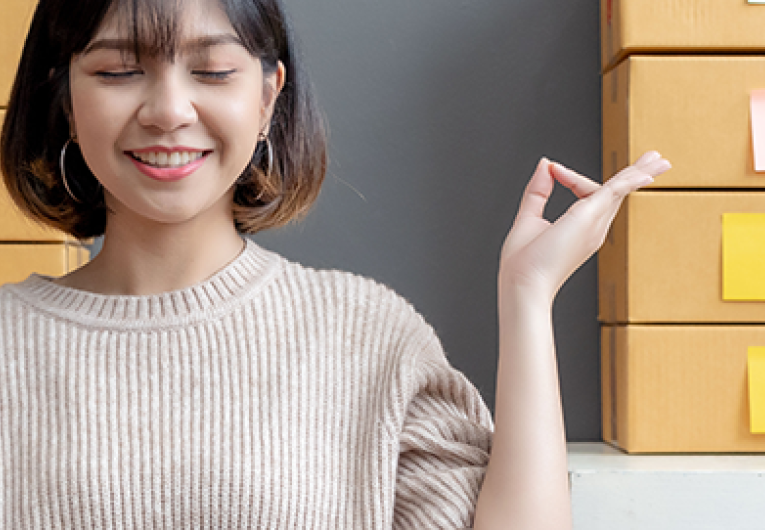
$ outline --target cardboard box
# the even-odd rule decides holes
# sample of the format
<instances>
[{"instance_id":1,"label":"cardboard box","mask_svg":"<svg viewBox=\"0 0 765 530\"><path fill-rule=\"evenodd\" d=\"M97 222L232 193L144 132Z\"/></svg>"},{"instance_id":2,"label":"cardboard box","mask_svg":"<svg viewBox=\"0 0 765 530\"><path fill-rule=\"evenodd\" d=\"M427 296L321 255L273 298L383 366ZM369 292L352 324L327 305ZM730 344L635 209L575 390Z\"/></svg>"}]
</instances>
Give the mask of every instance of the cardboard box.
<instances>
[{"instance_id":1,"label":"cardboard box","mask_svg":"<svg viewBox=\"0 0 765 530\"><path fill-rule=\"evenodd\" d=\"M601 48L602 64L605 72L629 54L662 52L681 53L743 51L750 53L765 52L765 6L742 0L601 0Z\"/></svg>"},{"instance_id":2,"label":"cardboard box","mask_svg":"<svg viewBox=\"0 0 765 530\"><path fill-rule=\"evenodd\" d=\"M24 241L47 242L62 242L67 241L74 242L73 238L62 232L42 225L31 220L21 213L12 201L0 178L0 241ZM6 111L0 110L0 124L4 118Z\"/></svg>"},{"instance_id":3,"label":"cardboard box","mask_svg":"<svg viewBox=\"0 0 765 530\"><path fill-rule=\"evenodd\" d=\"M604 178L608 178L649 150L657 150L673 164L673 169L659 177L649 188L765 188L765 172L756 172L754 165L751 112L751 90L765 88L765 57L743 56L632 56L603 77L603 164Z\"/></svg>"},{"instance_id":4,"label":"cardboard box","mask_svg":"<svg viewBox=\"0 0 765 530\"><path fill-rule=\"evenodd\" d=\"M748 373L748 347L765 345L765 326L656 326L603 326L602 331L602 403L604 440L630 453L681 452L765 452L765 434L750 433Z\"/></svg>"},{"instance_id":5,"label":"cardboard box","mask_svg":"<svg viewBox=\"0 0 765 530\"><path fill-rule=\"evenodd\" d=\"M0 106L7 106L11 88L16 72L21 53L37 2L36 0L1 0L0 5Z\"/></svg>"},{"instance_id":6,"label":"cardboard box","mask_svg":"<svg viewBox=\"0 0 765 530\"><path fill-rule=\"evenodd\" d=\"M74 239L64 233L37 223L26 217L22 214L12 202L5 189L0 182L0 241L13 242L27 241L42 242L56 242L73 241Z\"/></svg>"},{"instance_id":7,"label":"cardboard box","mask_svg":"<svg viewBox=\"0 0 765 530\"><path fill-rule=\"evenodd\" d=\"M606 323L765 323L765 301L723 301L722 234L723 213L765 213L765 192L715 191L639 191L628 197L616 218L599 254L599 320ZM765 245L765 241L752 241L753 245Z\"/></svg>"},{"instance_id":8,"label":"cardboard box","mask_svg":"<svg viewBox=\"0 0 765 530\"><path fill-rule=\"evenodd\" d=\"M30 244L0 243L0 284L18 282L23 280L33 273L56 277L61 276L88 262L89 252L87 248L80 245L70 243Z\"/></svg>"}]
</instances>

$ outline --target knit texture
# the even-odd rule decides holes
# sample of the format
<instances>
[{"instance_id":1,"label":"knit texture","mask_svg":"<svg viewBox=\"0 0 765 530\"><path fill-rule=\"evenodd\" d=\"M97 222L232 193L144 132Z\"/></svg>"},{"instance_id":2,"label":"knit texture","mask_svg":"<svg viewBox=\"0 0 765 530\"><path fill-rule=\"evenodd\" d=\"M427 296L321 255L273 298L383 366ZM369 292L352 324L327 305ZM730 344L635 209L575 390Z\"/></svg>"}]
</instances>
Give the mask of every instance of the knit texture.
<instances>
[{"instance_id":1,"label":"knit texture","mask_svg":"<svg viewBox=\"0 0 765 530\"><path fill-rule=\"evenodd\" d=\"M205 282L183 290L152 296L102 296L59 286L35 274L22 283L0 287L0 530L42 529L454 529L469 527L491 448L492 419L477 390L449 364L434 333L406 301L375 282L346 273L307 269L250 243L236 260Z\"/></svg>"}]
</instances>

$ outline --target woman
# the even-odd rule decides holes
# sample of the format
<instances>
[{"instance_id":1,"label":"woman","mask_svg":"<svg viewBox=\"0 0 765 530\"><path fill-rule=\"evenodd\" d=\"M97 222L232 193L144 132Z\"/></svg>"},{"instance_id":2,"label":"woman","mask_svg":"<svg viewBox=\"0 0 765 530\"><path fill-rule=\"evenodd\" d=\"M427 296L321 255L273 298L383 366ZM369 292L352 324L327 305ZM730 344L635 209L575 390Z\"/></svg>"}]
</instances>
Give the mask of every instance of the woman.
<instances>
[{"instance_id":1,"label":"woman","mask_svg":"<svg viewBox=\"0 0 765 530\"><path fill-rule=\"evenodd\" d=\"M33 277L0 290L0 527L5 528L494 528L570 528L565 446L550 316L553 297L566 278L599 247L623 197L670 167L657 153L650 153L602 186L543 158L532 178L502 254L499 282L500 348L495 426L475 387L449 365L433 332L404 300L376 283L349 274L303 268L245 240L241 235L280 225L302 213L314 199L325 172L325 143L319 119L294 53L291 36L277 0L42 0L34 17L8 107L0 152L5 183L17 204L32 217L81 238L104 234L103 249L89 264L62 278ZM552 226L541 215L556 180L582 198Z\"/></svg>"}]
</instances>

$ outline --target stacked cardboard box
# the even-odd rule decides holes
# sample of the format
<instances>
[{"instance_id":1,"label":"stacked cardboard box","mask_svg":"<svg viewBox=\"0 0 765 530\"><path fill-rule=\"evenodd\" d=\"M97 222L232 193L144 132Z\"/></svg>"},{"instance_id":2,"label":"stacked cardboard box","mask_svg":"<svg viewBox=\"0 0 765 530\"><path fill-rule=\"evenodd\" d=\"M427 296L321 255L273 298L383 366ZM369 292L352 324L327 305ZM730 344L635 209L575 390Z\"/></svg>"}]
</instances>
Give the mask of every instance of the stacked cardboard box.
<instances>
[{"instance_id":1,"label":"stacked cardboard box","mask_svg":"<svg viewBox=\"0 0 765 530\"><path fill-rule=\"evenodd\" d=\"M602 324L603 439L631 453L672 452L765 452L765 373L762 349L765 345L765 280L765 234L765 173L756 171L753 136L759 117L752 112L754 91L765 88L765 6L743 0L602 0L603 128L603 171L608 177L647 150L657 150L673 164L672 170L626 200L599 255L600 319Z\"/></svg>"},{"instance_id":2,"label":"stacked cardboard box","mask_svg":"<svg viewBox=\"0 0 765 530\"><path fill-rule=\"evenodd\" d=\"M87 249L65 234L41 226L27 219L14 206L4 187L0 183L0 284L22 280L33 272L45 275L59 276L68 272L84 263L88 257ZM1 0L0 5L0 124L4 116L6 107L27 30L36 4L36 0Z\"/></svg>"}]
</instances>

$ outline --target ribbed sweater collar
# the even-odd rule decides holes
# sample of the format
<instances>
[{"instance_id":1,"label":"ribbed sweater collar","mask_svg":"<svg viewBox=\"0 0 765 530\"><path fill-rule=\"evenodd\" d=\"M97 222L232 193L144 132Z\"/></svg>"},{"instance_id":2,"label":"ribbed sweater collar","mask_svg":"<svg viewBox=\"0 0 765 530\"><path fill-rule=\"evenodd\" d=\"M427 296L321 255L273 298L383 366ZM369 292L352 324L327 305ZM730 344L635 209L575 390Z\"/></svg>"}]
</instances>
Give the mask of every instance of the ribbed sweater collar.
<instances>
[{"instance_id":1,"label":"ribbed sweater collar","mask_svg":"<svg viewBox=\"0 0 765 530\"><path fill-rule=\"evenodd\" d=\"M10 290L28 304L45 313L83 326L147 331L194 324L200 321L219 318L259 292L281 267L282 258L248 240L244 250L237 258L207 280L184 289L153 295L140 296L102 295L61 286L52 282L51 278L34 274L20 284L7 286Z\"/></svg>"}]
</instances>

